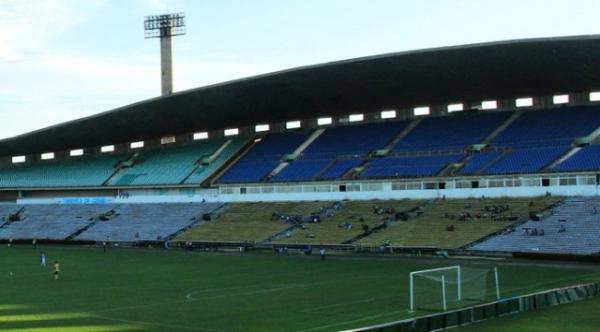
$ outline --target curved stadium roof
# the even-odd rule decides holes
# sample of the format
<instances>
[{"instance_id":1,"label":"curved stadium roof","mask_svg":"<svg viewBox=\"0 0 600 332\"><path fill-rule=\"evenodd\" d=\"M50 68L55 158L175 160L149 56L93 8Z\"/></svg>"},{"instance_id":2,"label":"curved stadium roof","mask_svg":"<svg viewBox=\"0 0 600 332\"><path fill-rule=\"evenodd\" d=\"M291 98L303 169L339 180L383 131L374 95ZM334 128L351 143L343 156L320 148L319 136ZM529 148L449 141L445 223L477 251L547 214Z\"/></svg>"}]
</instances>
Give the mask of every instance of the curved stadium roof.
<instances>
[{"instance_id":1,"label":"curved stadium roof","mask_svg":"<svg viewBox=\"0 0 600 332\"><path fill-rule=\"evenodd\" d=\"M548 95L560 92L582 92L600 88L600 35L519 40L430 49L386 54L296 68L179 92L169 96L147 100L88 117L49 127L0 141L0 156L28 154L142 140L197 131L249 126L259 123L271 123L324 116L346 115L355 112L365 112L391 108L407 108L422 104L439 105L458 101L468 103L489 99L500 99L526 95Z\"/></svg>"}]
</instances>

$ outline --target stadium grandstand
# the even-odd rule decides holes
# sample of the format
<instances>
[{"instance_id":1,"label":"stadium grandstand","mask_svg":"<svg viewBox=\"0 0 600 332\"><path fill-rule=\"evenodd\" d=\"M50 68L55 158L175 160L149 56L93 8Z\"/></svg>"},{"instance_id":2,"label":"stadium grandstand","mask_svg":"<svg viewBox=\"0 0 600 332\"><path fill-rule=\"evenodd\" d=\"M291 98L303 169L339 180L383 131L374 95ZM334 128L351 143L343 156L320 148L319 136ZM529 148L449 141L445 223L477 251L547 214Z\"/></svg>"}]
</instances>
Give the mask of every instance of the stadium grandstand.
<instances>
[{"instance_id":1,"label":"stadium grandstand","mask_svg":"<svg viewBox=\"0 0 600 332\"><path fill-rule=\"evenodd\" d=\"M339 253L366 252L373 254L429 255L441 259L453 256L552 258L595 260L600 252L600 79L600 36L578 36L498 42L392 53L285 70L184 91L122 107L0 141L0 240L5 243L74 244L105 246L175 246L188 249L311 253L312 247Z\"/></svg>"},{"instance_id":2,"label":"stadium grandstand","mask_svg":"<svg viewBox=\"0 0 600 332\"><path fill-rule=\"evenodd\" d=\"M600 45L599 37L589 36L488 43L381 55L288 70L181 92L142 102L0 141L0 188L7 213L20 220L6 222L0 229L0 238L93 240L105 237L126 241L171 238L217 241L231 239L266 242L284 242L287 233L293 243L318 242L320 231L301 239L296 233L297 224L249 236L225 233L222 239L209 235L211 227L227 227L230 214L254 223L278 213L294 215L294 207L280 210L274 206L238 206L233 202L321 201L299 216L301 224L317 215L325 223L349 222L349 218L369 219L369 210L326 219L326 206L348 199L343 208L356 204L383 205L376 200L396 200L391 205L402 211L415 204L426 214L447 199L555 196L596 196L598 188L597 144L600 140L600 111L594 58L590 56ZM377 245L385 231L373 236L381 223L365 222L366 232L347 237L323 235L332 244L348 243L353 236L365 236L359 241ZM151 211L160 211L174 221L162 224L164 218L152 218L158 225L140 222L146 214L139 204ZM133 223L127 226L114 222L97 223L98 216L109 211ZM398 245L445 246L435 241L415 242L411 240ZM431 73L435 73L436 93L430 93ZM504 222L489 229L488 234L506 226ZM49 224L47 234L36 226ZM176 205L200 203L197 208ZM544 83L535 79L543 71ZM511 73L513 79L506 81L506 73ZM50 217L60 213L64 218Z\"/></svg>"}]
</instances>

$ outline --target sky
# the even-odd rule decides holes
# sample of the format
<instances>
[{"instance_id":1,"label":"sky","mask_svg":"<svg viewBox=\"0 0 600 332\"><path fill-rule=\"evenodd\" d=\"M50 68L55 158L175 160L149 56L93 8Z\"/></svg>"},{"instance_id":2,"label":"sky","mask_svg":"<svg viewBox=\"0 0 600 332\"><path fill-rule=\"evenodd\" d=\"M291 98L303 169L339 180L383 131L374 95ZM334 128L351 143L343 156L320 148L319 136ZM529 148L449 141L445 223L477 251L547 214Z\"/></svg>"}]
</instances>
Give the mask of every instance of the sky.
<instances>
[{"instance_id":1,"label":"sky","mask_svg":"<svg viewBox=\"0 0 600 332\"><path fill-rule=\"evenodd\" d=\"M294 67L385 53L435 47L524 38L595 34L600 33L597 15L600 11L600 1L596 0L413 0L47 0L0 0L0 138L10 137L55 124L87 116L160 95L160 72L159 39L144 39L143 22L145 16L176 12L186 12L187 34L174 38L174 88L176 92L220 82Z\"/></svg>"}]
</instances>

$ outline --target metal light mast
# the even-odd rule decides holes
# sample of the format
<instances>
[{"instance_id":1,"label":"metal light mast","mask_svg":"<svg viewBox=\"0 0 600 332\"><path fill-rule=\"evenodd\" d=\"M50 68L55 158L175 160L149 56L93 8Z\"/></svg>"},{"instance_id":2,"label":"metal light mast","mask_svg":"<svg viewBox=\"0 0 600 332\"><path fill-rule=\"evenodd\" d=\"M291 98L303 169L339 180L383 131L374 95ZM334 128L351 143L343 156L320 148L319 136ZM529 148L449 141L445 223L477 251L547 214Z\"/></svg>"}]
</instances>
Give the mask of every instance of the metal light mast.
<instances>
[{"instance_id":1,"label":"metal light mast","mask_svg":"<svg viewBox=\"0 0 600 332\"><path fill-rule=\"evenodd\" d=\"M173 80L172 57L172 37L185 34L185 13L172 13L174 14L169 14L149 16L145 17L144 24L145 38L160 38L161 60L161 96L167 96L173 93Z\"/></svg>"}]
</instances>

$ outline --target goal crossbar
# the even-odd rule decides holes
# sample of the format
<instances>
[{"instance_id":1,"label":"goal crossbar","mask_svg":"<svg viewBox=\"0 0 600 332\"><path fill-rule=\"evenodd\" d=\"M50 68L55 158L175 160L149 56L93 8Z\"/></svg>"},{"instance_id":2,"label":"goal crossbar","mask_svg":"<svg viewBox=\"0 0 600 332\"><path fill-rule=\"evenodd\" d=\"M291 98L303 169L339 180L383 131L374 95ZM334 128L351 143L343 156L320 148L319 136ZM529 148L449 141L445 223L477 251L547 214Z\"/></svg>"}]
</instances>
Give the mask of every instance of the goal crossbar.
<instances>
[{"instance_id":1,"label":"goal crossbar","mask_svg":"<svg viewBox=\"0 0 600 332\"><path fill-rule=\"evenodd\" d=\"M415 288L414 279L415 275L433 273L443 271L456 271L456 299L459 301L463 300L462 284L463 282L463 272L460 265L451 266L415 271L409 273L410 301L410 311L415 311ZM441 283L441 292L443 309L447 311L446 290L446 284L448 280L444 274L442 274L440 279ZM498 271L497 266L492 269L495 286L496 299L500 300L500 289ZM469 279L469 275L468 270L465 270L467 279Z\"/></svg>"},{"instance_id":2,"label":"goal crossbar","mask_svg":"<svg viewBox=\"0 0 600 332\"><path fill-rule=\"evenodd\" d=\"M461 300L462 296L461 283L461 268L458 264L453 266L443 267L410 272L409 276L410 278L409 282L410 292L410 310L414 312L414 287L413 289L414 283L414 275L435 272L450 270L457 270L457 299ZM442 275L442 291L444 299L443 301L444 309L446 311L446 303L445 299L446 295L445 284L445 279Z\"/></svg>"}]
</instances>

